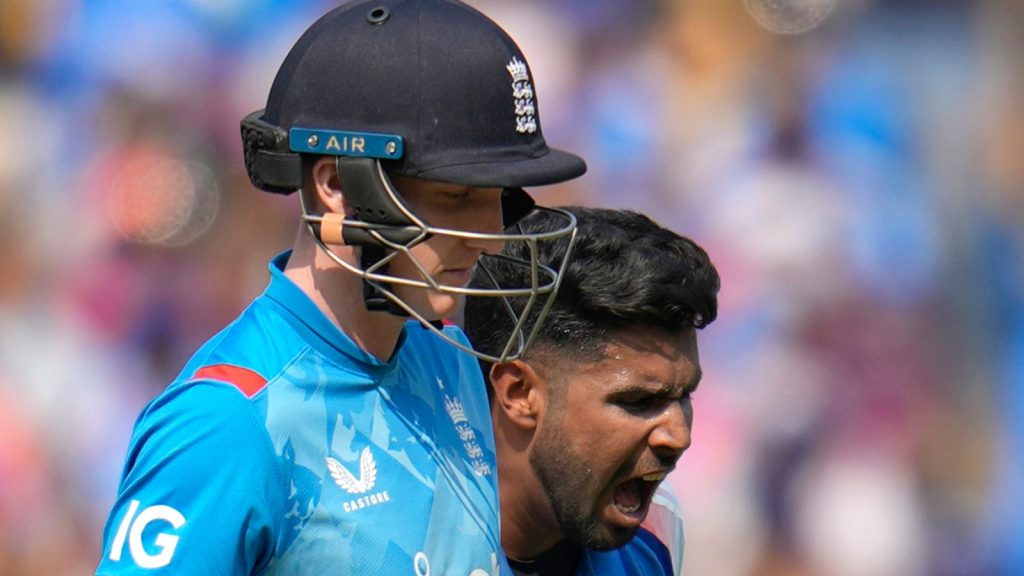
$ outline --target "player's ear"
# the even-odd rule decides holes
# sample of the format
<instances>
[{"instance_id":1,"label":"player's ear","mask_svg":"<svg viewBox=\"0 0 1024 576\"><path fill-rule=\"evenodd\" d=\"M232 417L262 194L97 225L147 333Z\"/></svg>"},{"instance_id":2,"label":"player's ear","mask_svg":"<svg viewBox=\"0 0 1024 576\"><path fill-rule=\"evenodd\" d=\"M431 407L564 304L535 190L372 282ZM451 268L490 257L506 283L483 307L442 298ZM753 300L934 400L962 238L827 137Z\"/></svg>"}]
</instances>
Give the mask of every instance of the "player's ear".
<instances>
[{"instance_id":1,"label":"player's ear","mask_svg":"<svg viewBox=\"0 0 1024 576\"><path fill-rule=\"evenodd\" d=\"M547 402L547 382L530 364L521 360L493 364L489 375L494 397L495 408L503 413L506 418L515 425L525 429L534 429L543 415Z\"/></svg>"},{"instance_id":2,"label":"player's ear","mask_svg":"<svg viewBox=\"0 0 1024 576\"><path fill-rule=\"evenodd\" d=\"M324 207L326 211L341 214L345 214L345 205L337 170L337 165L333 156L324 156L317 159L313 164L310 170L312 184L318 203Z\"/></svg>"}]
</instances>

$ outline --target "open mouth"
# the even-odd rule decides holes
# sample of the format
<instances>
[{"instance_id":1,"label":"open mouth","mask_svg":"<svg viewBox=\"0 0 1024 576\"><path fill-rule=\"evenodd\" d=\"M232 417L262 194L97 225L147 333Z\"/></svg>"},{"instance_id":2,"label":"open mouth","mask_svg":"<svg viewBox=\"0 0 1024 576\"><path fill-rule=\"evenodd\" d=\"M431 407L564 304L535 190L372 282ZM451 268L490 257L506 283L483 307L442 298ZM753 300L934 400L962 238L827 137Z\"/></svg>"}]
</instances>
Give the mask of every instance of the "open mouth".
<instances>
[{"instance_id":1,"label":"open mouth","mask_svg":"<svg viewBox=\"0 0 1024 576\"><path fill-rule=\"evenodd\" d=\"M645 519L653 495L657 487L666 476L666 472L657 472L648 474L625 481L616 486L612 493L612 506L626 522L624 523L638 525Z\"/></svg>"}]
</instances>

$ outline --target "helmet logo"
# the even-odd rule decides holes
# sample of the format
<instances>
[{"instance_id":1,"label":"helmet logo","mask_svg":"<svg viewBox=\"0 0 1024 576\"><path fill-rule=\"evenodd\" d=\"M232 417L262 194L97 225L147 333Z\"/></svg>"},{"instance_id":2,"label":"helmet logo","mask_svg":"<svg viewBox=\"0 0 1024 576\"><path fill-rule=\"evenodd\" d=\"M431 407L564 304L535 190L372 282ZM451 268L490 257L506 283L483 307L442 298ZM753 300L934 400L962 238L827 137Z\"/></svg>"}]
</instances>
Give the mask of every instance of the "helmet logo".
<instances>
[{"instance_id":1,"label":"helmet logo","mask_svg":"<svg viewBox=\"0 0 1024 576\"><path fill-rule=\"evenodd\" d=\"M534 99L534 93L526 64L514 55L506 68L512 78L512 84L516 118L516 132L533 134L537 131L536 110Z\"/></svg>"}]
</instances>

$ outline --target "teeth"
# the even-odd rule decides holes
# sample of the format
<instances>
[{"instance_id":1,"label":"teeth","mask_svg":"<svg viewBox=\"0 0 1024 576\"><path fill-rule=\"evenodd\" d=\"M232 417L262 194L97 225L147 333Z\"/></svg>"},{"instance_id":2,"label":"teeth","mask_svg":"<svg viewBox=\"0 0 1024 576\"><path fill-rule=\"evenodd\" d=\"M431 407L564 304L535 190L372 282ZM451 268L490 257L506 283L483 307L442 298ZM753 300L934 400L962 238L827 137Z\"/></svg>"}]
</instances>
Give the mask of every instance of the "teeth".
<instances>
[{"instance_id":1,"label":"teeth","mask_svg":"<svg viewBox=\"0 0 1024 576\"><path fill-rule=\"evenodd\" d=\"M639 502L632 506L623 506L616 503L616 508L625 513L629 513L637 511L641 507Z\"/></svg>"},{"instance_id":2,"label":"teeth","mask_svg":"<svg viewBox=\"0 0 1024 576\"><path fill-rule=\"evenodd\" d=\"M654 482L663 480L667 475L666 473L662 472L653 473L642 476L642 480L649 482Z\"/></svg>"}]
</instances>

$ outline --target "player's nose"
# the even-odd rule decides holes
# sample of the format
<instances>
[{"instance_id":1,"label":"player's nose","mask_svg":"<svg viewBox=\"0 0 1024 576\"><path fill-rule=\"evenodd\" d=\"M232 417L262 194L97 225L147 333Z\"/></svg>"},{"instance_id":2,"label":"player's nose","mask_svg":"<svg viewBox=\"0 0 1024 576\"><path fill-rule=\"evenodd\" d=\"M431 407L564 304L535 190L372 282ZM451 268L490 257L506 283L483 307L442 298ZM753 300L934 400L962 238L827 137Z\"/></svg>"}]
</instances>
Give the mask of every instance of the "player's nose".
<instances>
[{"instance_id":1,"label":"player's nose","mask_svg":"<svg viewBox=\"0 0 1024 576\"><path fill-rule=\"evenodd\" d=\"M506 241L492 236L504 234L501 194L500 190L486 192L486 201L475 211L467 225L466 230L479 235L467 238L466 245L481 252L492 254L500 252L504 247Z\"/></svg>"},{"instance_id":2,"label":"player's nose","mask_svg":"<svg viewBox=\"0 0 1024 576\"><path fill-rule=\"evenodd\" d=\"M648 438L648 442L652 450L663 459L678 459L691 443L691 427L684 408L680 402L673 402L661 415L657 421Z\"/></svg>"}]
</instances>

